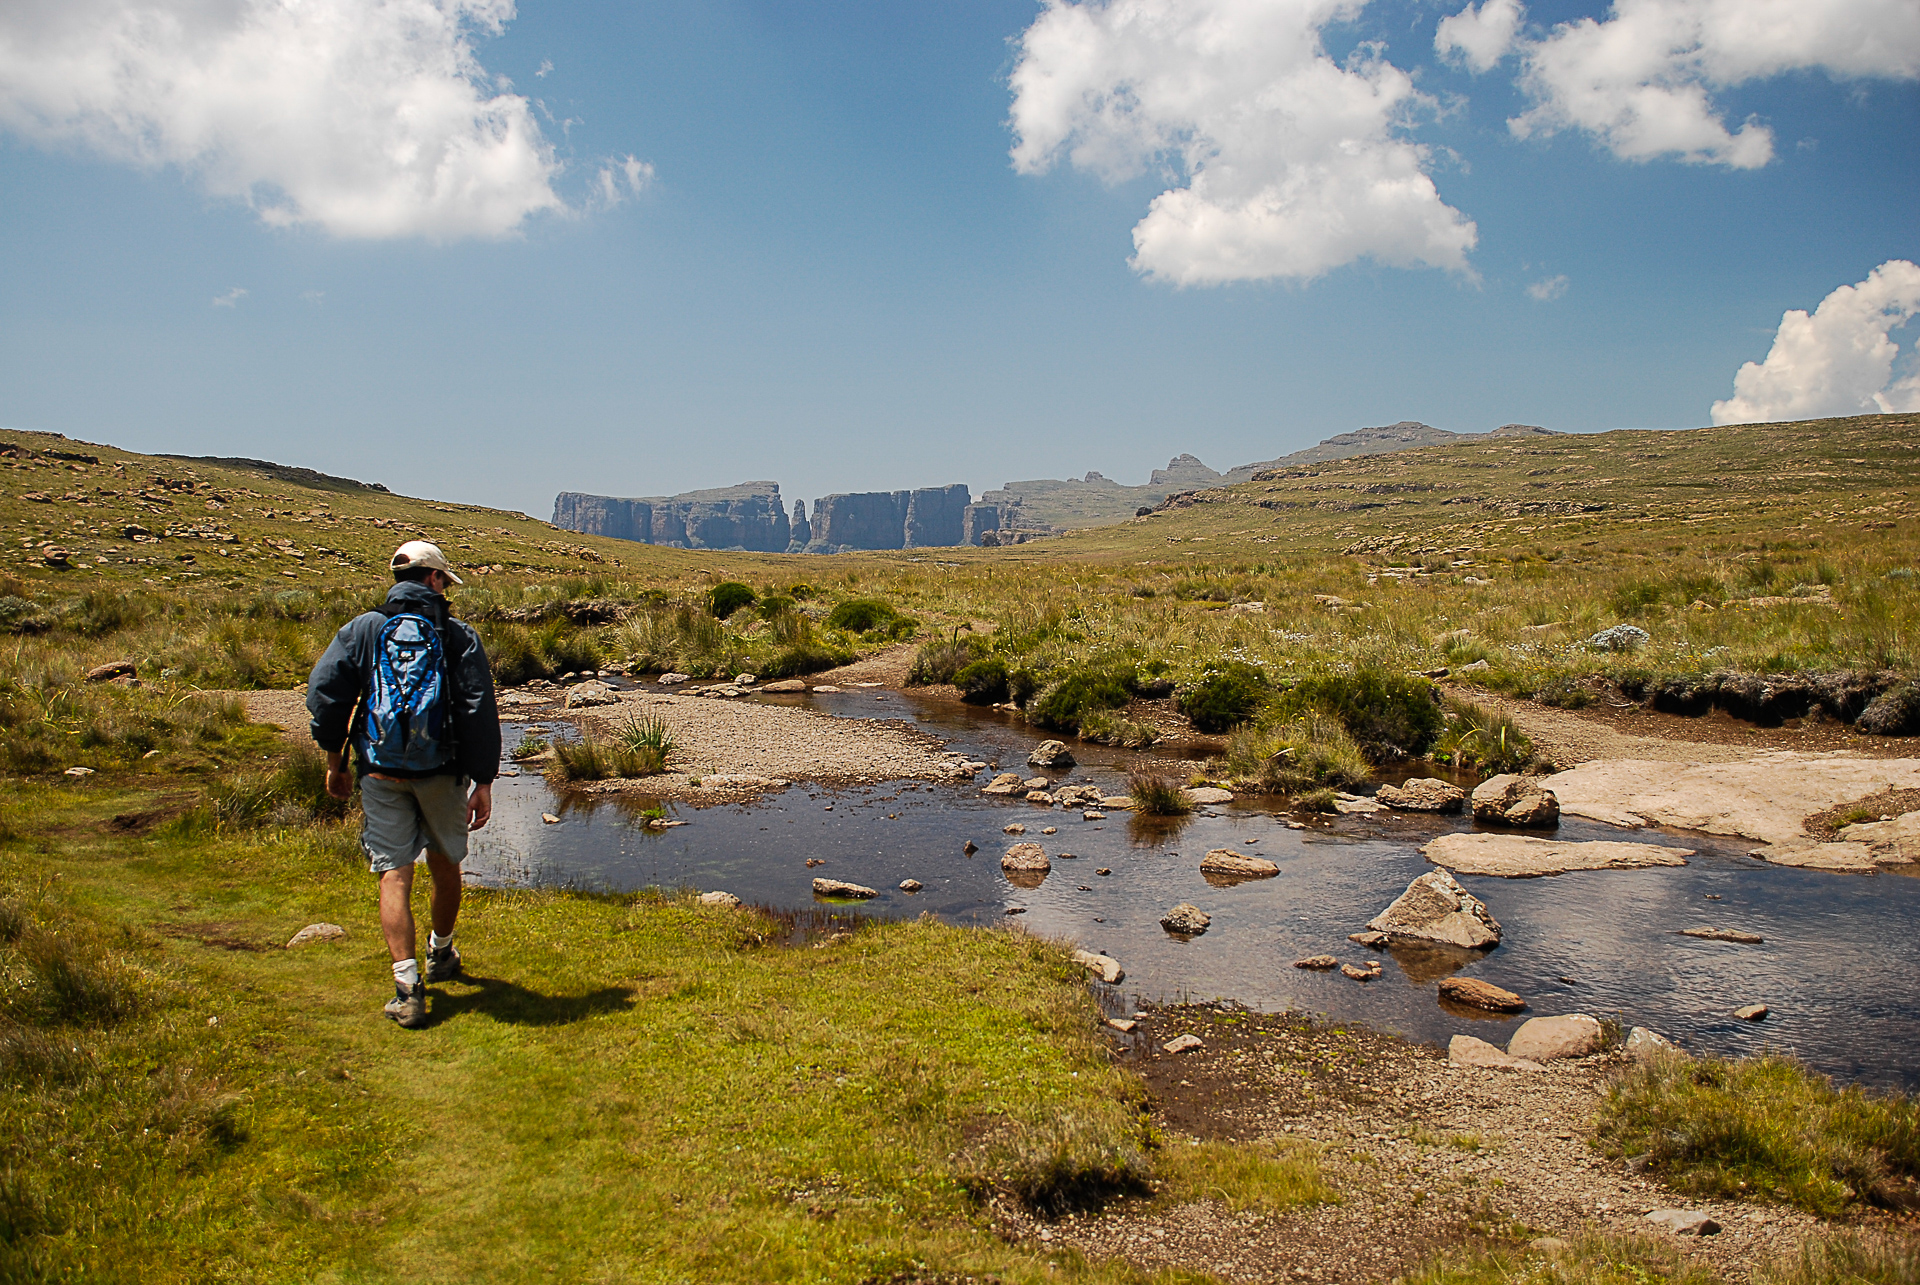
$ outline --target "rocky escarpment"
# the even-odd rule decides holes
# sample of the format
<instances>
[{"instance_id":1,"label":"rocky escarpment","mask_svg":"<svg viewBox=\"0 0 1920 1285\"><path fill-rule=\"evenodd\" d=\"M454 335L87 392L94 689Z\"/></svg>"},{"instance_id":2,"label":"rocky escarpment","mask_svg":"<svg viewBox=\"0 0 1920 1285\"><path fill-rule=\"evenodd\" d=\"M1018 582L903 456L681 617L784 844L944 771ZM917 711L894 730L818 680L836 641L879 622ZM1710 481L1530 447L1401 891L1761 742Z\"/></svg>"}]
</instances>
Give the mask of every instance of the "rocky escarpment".
<instances>
[{"instance_id":1,"label":"rocky escarpment","mask_svg":"<svg viewBox=\"0 0 1920 1285\"><path fill-rule=\"evenodd\" d=\"M836 494L823 497L815 502L806 552L826 553L855 550L956 546L965 542L971 495L966 484L906 491Z\"/></svg>"},{"instance_id":2,"label":"rocky escarpment","mask_svg":"<svg viewBox=\"0 0 1920 1285\"><path fill-rule=\"evenodd\" d=\"M553 524L564 529L634 541L683 548L730 549L784 552L791 542L791 528L776 482L750 482L731 487L690 492L670 497L622 498L564 491L555 500Z\"/></svg>"}]
</instances>

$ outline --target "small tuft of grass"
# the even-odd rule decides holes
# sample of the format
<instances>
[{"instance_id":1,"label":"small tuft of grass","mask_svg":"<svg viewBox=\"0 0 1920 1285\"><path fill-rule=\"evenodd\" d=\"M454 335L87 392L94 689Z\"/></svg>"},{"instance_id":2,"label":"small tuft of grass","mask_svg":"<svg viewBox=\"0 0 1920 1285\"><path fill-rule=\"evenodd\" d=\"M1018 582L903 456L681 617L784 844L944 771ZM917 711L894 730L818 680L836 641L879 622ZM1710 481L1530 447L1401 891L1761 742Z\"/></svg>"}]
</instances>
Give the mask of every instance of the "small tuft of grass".
<instances>
[{"instance_id":1,"label":"small tuft of grass","mask_svg":"<svg viewBox=\"0 0 1920 1285\"><path fill-rule=\"evenodd\" d=\"M1082 718L1079 735L1084 739L1096 743L1134 749L1143 749L1151 746L1158 739L1156 731L1149 724L1127 719L1115 712L1107 710L1088 711Z\"/></svg>"},{"instance_id":2,"label":"small tuft of grass","mask_svg":"<svg viewBox=\"0 0 1920 1285\"><path fill-rule=\"evenodd\" d=\"M1179 785L1165 777L1151 772L1136 770L1128 777L1128 790L1136 811L1141 814L1156 816L1178 816L1190 814L1194 807Z\"/></svg>"},{"instance_id":3,"label":"small tuft of grass","mask_svg":"<svg viewBox=\"0 0 1920 1285\"><path fill-rule=\"evenodd\" d=\"M1523 772L1536 761L1532 743L1511 719L1476 703L1450 698L1446 703L1446 725L1434 743L1433 759L1478 771L1484 776Z\"/></svg>"},{"instance_id":4,"label":"small tuft of grass","mask_svg":"<svg viewBox=\"0 0 1920 1285\"><path fill-rule=\"evenodd\" d=\"M1147 1155L1144 1118L1116 1104L1112 1109L1042 1114L1004 1121L959 1158L958 1182L979 1201L996 1192L1008 1195L1030 1210L1050 1216L1096 1207L1120 1195L1143 1194L1150 1189L1151 1165Z\"/></svg>"},{"instance_id":5,"label":"small tuft of grass","mask_svg":"<svg viewBox=\"0 0 1920 1285\"><path fill-rule=\"evenodd\" d=\"M1173 1143L1163 1147L1154 1166L1162 1184L1159 1194L1163 1201L1178 1203L1204 1199L1218 1200L1235 1212L1253 1210L1274 1214L1305 1205L1336 1202L1338 1196L1322 1177L1316 1157L1304 1145L1282 1148L1259 1144L1238 1144L1208 1141L1192 1145Z\"/></svg>"},{"instance_id":6,"label":"small tuft of grass","mask_svg":"<svg viewBox=\"0 0 1920 1285\"><path fill-rule=\"evenodd\" d=\"M617 746L634 754L655 756L663 766L678 747L671 730L664 720L654 717L639 719L630 717L615 728L612 739Z\"/></svg>"},{"instance_id":7,"label":"small tuft of grass","mask_svg":"<svg viewBox=\"0 0 1920 1285\"><path fill-rule=\"evenodd\" d=\"M1920 1285L1920 1237L1910 1235L1843 1232L1804 1240L1795 1256L1763 1267L1757 1277L1761 1285Z\"/></svg>"},{"instance_id":8,"label":"small tuft of grass","mask_svg":"<svg viewBox=\"0 0 1920 1285\"><path fill-rule=\"evenodd\" d=\"M1854 1202L1898 1203L1920 1178L1920 1105L1909 1095L1872 1095L1857 1086L1844 1089L1788 1057L1769 1055L1733 1061L1665 1056L1623 1072L1602 1104L1597 1130L1597 1145L1610 1156L1650 1155L1649 1166L1676 1187L1703 1195L1766 1197L1830 1216Z\"/></svg>"},{"instance_id":9,"label":"small tuft of grass","mask_svg":"<svg viewBox=\"0 0 1920 1285\"><path fill-rule=\"evenodd\" d=\"M517 744L511 752L510 757L515 761L523 761L538 757L550 748L550 742L544 737L528 737Z\"/></svg>"},{"instance_id":10,"label":"small tuft of grass","mask_svg":"<svg viewBox=\"0 0 1920 1285\"><path fill-rule=\"evenodd\" d=\"M653 747L631 748L617 741L590 734L578 742L555 744L554 761L548 772L549 779L559 782L568 782L641 777L660 774L666 770L665 755Z\"/></svg>"},{"instance_id":11,"label":"small tuft of grass","mask_svg":"<svg viewBox=\"0 0 1920 1285\"><path fill-rule=\"evenodd\" d=\"M1334 814L1338 812L1338 804L1336 792L1329 786L1306 791L1296 796L1294 801L1297 808L1303 811L1326 814Z\"/></svg>"},{"instance_id":12,"label":"small tuft of grass","mask_svg":"<svg viewBox=\"0 0 1920 1285\"><path fill-rule=\"evenodd\" d=\"M1646 1238L1588 1235L1572 1239L1564 1250L1548 1255L1500 1246L1487 1246L1446 1252L1402 1278L1405 1285L1720 1285L1719 1278L1675 1248Z\"/></svg>"}]
</instances>

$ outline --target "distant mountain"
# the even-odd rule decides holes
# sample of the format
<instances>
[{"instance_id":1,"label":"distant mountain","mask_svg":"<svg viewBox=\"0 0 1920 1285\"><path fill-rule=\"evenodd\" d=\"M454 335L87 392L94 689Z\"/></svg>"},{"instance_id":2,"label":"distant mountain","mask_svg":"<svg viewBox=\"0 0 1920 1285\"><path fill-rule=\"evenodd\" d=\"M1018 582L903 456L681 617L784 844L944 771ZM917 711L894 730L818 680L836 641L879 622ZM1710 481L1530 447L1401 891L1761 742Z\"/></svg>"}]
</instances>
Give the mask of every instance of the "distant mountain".
<instances>
[{"instance_id":1,"label":"distant mountain","mask_svg":"<svg viewBox=\"0 0 1920 1285\"><path fill-rule=\"evenodd\" d=\"M1233 484L1252 480L1256 473L1342 459L1492 437L1515 436L1556 436L1558 432L1537 426L1516 424L1503 425L1486 434L1459 433L1437 428L1418 421L1401 421L1390 425L1362 428L1328 438L1316 445L1272 460L1237 466L1222 476L1221 484Z\"/></svg>"}]
</instances>

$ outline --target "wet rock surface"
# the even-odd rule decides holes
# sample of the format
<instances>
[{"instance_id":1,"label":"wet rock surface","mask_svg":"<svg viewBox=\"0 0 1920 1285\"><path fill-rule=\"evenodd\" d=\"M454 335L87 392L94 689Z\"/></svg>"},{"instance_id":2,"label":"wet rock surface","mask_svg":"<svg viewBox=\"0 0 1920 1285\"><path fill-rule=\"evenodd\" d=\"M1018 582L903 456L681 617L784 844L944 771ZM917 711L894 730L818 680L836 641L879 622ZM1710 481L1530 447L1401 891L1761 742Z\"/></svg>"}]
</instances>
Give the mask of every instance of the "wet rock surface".
<instances>
[{"instance_id":1,"label":"wet rock surface","mask_svg":"<svg viewBox=\"0 0 1920 1285\"><path fill-rule=\"evenodd\" d=\"M1462 874L1523 878L1587 870L1632 869L1658 866L1684 866L1694 850L1639 843L1603 841L1560 841L1506 833L1466 832L1438 836L1420 849L1430 862Z\"/></svg>"},{"instance_id":2,"label":"wet rock surface","mask_svg":"<svg viewBox=\"0 0 1920 1285\"><path fill-rule=\"evenodd\" d=\"M1474 978L1447 977L1437 983L1437 993L1441 998L1467 1007L1494 1012L1519 1012L1527 1007L1525 1000L1515 993Z\"/></svg>"},{"instance_id":3,"label":"wet rock surface","mask_svg":"<svg viewBox=\"0 0 1920 1285\"><path fill-rule=\"evenodd\" d=\"M1460 787L1436 778L1415 778L1404 782L1401 786L1383 785L1376 791L1375 798L1377 802L1397 810L1448 814L1460 812L1465 805L1467 796Z\"/></svg>"},{"instance_id":4,"label":"wet rock surface","mask_svg":"<svg viewBox=\"0 0 1920 1285\"><path fill-rule=\"evenodd\" d=\"M1500 926L1480 900L1467 893L1446 870L1437 870L1416 878L1402 895L1366 925L1369 931L1384 934L1388 940L1412 939L1474 949L1498 945L1501 933Z\"/></svg>"},{"instance_id":5,"label":"wet rock surface","mask_svg":"<svg viewBox=\"0 0 1920 1285\"><path fill-rule=\"evenodd\" d=\"M1556 792L1544 784L1542 778L1501 773L1476 786L1472 795L1473 814L1476 820L1533 828L1552 828L1558 824L1561 808Z\"/></svg>"},{"instance_id":6,"label":"wet rock surface","mask_svg":"<svg viewBox=\"0 0 1920 1285\"><path fill-rule=\"evenodd\" d=\"M1506 1051L1510 1056L1542 1062L1565 1058L1581 1057L1600 1051L1604 1043L1604 1034L1600 1023L1586 1014L1535 1017L1522 1024L1509 1040Z\"/></svg>"}]
</instances>

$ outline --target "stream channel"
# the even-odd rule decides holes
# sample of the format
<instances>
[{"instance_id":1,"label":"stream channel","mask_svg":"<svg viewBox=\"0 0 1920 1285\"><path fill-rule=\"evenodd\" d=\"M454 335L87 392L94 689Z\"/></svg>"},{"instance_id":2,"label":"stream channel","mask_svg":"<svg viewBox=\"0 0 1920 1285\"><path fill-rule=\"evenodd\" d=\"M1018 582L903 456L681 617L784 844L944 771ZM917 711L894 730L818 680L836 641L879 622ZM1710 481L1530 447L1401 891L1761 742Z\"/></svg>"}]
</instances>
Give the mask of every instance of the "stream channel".
<instances>
[{"instance_id":1,"label":"stream channel","mask_svg":"<svg viewBox=\"0 0 1920 1285\"><path fill-rule=\"evenodd\" d=\"M1747 856L1751 842L1657 828L1629 831L1568 817L1557 832L1567 840L1619 838L1697 850L1685 867L1579 872L1532 879L1458 876L1503 925L1502 945L1483 955L1397 947L1377 953L1346 940L1431 867L1418 849L1436 834L1475 827L1470 818L1387 812L1316 819L1299 831L1273 803L1252 795L1181 818L1153 819L1117 810L1090 822L1074 811L979 794L981 784L902 781L861 788L797 784L744 804L664 804L686 826L647 831L636 814L660 799L556 792L531 771L498 782L492 823L476 835L465 870L476 883L498 886L570 886L593 890L722 889L777 911L818 910L810 881L820 875L875 887L880 896L835 914L903 918L930 913L952 924L1018 926L1114 956L1127 974L1117 986L1093 985L1110 1015L1128 1015L1138 1004L1228 999L1264 1012L1297 1008L1440 1044L1462 1031L1501 1045L1525 1017L1577 1011L1656 1029L1693 1051L1726 1056L1785 1051L1842 1080L1881 1088L1920 1089L1920 877L1849 875L1772 866ZM1026 754L1044 736L1007 715L901 693L856 691L748 699L800 704L840 716L907 720L966 755L1058 783L1090 781L1122 794L1131 752L1071 742L1080 764L1066 772L1026 768ZM1523 995L1528 1012L1501 1018L1441 1005L1435 983L1457 972ZM1213 885L1197 869L1202 855L1223 846L1278 863L1278 877ZM1015 887L1000 870L999 855L1017 840L1042 842L1054 866L1037 888ZM1325 953L1355 965L1378 953L1386 971L1370 983L1291 967L1294 958ZM1158 919L1183 900L1211 914L1209 930L1188 940L1165 933ZM523 735L571 735L568 723L537 717L505 726L509 750ZM1761 933L1764 944L1743 945L1677 935L1696 926ZM1761 1023L1733 1019L1732 1009L1758 1001L1772 1010ZM1009 837L1001 828L1017 820L1029 832ZM1432 772L1423 764L1382 781ZM915 894L897 889L908 878L925 885Z\"/></svg>"}]
</instances>

